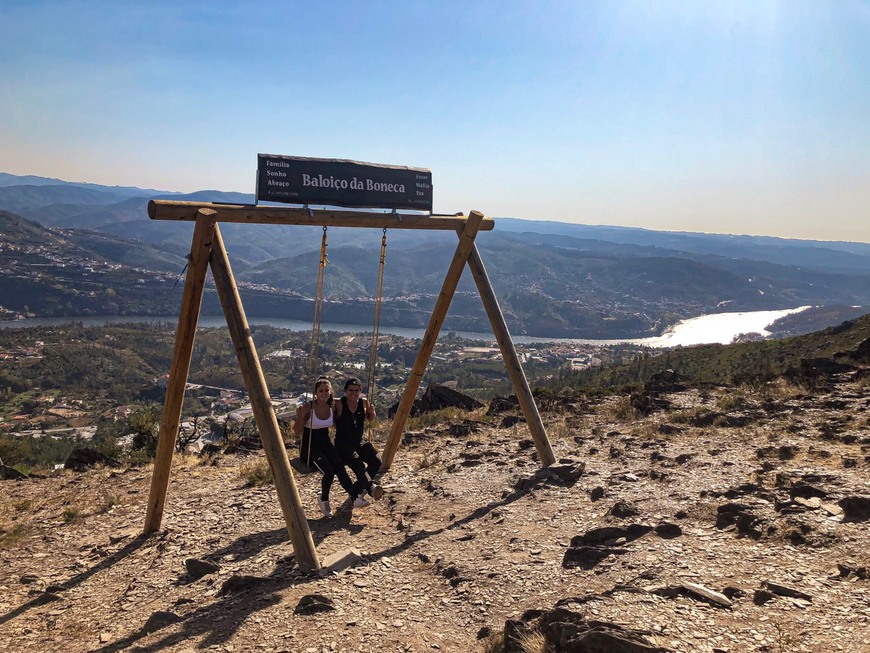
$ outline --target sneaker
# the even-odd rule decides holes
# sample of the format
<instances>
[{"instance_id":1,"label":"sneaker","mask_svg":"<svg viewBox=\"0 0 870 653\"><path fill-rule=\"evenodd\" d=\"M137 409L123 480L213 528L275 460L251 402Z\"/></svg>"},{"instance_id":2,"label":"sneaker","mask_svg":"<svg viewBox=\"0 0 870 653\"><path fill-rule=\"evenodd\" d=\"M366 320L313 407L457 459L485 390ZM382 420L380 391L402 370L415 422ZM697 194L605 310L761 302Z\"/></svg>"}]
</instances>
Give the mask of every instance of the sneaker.
<instances>
[{"instance_id":1,"label":"sneaker","mask_svg":"<svg viewBox=\"0 0 870 653\"><path fill-rule=\"evenodd\" d=\"M370 494L375 501L381 499L384 494L384 489L379 485L375 483L372 483L370 489Z\"/></svg>"},{"instance_id":2,"label":"sneaker","mask_svg":"<svg viewBox=\"0 0 870 653\"><path fill-rule=\"evenodd\" d=\"M359 508L366 507L370 505L370 503L361 493L353 502L353 508Z\"/></svg>"},{"instance_id":3,"label":"sneaker","mask_svg":"<svg viewBox=\"0 0 870 653\"><path fill-rule=\"evenodd\" d=\"M318 499L319 508L324 517L328 518L332 518L332 513L329 501L327 500Z\"/></svg>"}]
</instances>

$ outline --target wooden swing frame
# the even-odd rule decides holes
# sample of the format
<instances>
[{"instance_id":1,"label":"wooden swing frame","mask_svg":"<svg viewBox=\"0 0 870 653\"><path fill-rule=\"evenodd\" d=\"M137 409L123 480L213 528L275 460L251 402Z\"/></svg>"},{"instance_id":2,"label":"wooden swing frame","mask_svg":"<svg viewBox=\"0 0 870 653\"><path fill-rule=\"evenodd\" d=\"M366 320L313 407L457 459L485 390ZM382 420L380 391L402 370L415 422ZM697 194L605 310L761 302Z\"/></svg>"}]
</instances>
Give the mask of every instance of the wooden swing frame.
<instances>
[{"instance_id":1,"label":"wooden swing frame","mask_svg":"<svg viewBox=\"0 0 870 653\"><path fill-rule=\"evenodd\" d=\"M402 433L465 265L469 265L543 467L556 462L549 439L475 242L478 231L494 229L494 220L477 211L452 216L369 212L155 200L147 205L150 219L195 222L167 389L161 421L143 534L160 530L199 314L207 270L210 266L268 462L271 468L290 539L300 568L306 572L321 568L262 370L217 222L401 229L453 230L460 239L446 275L392 424L382 455L384 469L389 469L401 442Z\"/></svg>"}]
</instances>

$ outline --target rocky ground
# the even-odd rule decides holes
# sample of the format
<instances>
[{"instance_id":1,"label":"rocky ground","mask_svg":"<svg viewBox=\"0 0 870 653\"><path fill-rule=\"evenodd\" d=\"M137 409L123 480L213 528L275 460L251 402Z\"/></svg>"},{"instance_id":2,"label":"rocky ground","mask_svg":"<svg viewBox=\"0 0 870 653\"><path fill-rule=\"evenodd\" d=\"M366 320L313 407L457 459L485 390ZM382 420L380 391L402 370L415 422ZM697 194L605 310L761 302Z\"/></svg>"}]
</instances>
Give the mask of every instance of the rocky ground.
<instances>
[{"instance_id":1,"label":"rocky ground","mask_svg":"<svg viewBox=\"0 0 870 653\"><path fill-rule=\"evenodd\" d=\"M361 558L342 572L302 573L295 563L273 485L245 487L263 454L176 459L161 533L141 539L151 469L97 469L0 483L0 646L7 651L283 651L319 653L325 651L623 651L726 652L870 651L870 434L867 384L852 371L811 393L782 383L762 388L701 390L666 384L641 396L549 401L541 407L559 463L541 472L526 428L508 414L454 414L447 422L411 431L384 482L387 496L370 507L351 511L346 503L330 521L317 516L315 500L319 477L296 476L321 557L357 548Z\"/></svg>"}]
</instances>

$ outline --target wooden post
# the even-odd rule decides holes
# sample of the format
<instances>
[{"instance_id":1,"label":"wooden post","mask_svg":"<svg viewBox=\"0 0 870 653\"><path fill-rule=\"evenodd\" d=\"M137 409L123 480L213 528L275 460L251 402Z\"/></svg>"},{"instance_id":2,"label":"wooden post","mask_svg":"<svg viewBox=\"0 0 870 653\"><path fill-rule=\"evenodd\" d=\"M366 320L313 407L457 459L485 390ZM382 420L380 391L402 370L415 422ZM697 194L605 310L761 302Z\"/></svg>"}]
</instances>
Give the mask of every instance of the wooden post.
<instances>
[{"instance_id":1,"label":"wooden post","mask_svg":"<svg viewBox=\"0 0 870 653\"><path fill-rule=\"evenodd\" d=\"M524 414L543 467L547 467L555 462L555 456L550 444L548 436L517 353L489 278L475 243L469 255L468 264L474 278L504 360L520 406Z\"/></svg>"},{"instance_id":2,"label":"wooden post","mask_svg":"<svg viewBox=\"0 0 870 653\"><path fill-rule=\"evenodd\" d=\"M301 503L298 491L264 377L220 232L219 227L215 226L213 246L211 256L211 266L217 290L223 307L233 344L235 349L267 460L271 468L280 503L299 567L304 571L320 570L321 566Z\"/></svg>"},{"instance_id":3,"label":"wooden post","mask_svg":"<svg viewBox=\"0 0 870 653\"><path fill-rule=\"evenodd\" d=\"M405 425L421 382L442 325L469 255L474 245L474 241L484 216L479 211L471 211L463 229L459 235L459 242L444 281L410 375L396 413L393 418L391 429L382 456L384 469L389 469L399 446Z\"/></svg>"},{"instance_id":4,"label":"wooden post","mask_svg":"<svg viewBox=\"0 0 870 653\"><path fill-rule=\"evenodd\" d=\"M147 534L159 530L162 519L175 444L177 438L182 407L204 287L207 268L216 226L214 210L200 208L195 224L177 329L164 406L159 429L158 442L143 534Z\"/></svg>"}]
</instances>

